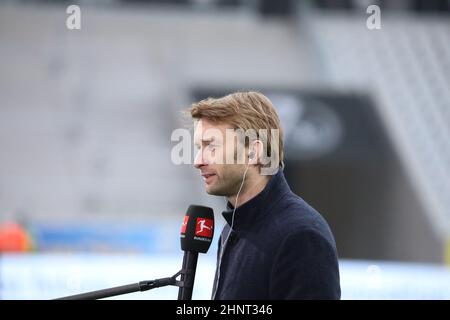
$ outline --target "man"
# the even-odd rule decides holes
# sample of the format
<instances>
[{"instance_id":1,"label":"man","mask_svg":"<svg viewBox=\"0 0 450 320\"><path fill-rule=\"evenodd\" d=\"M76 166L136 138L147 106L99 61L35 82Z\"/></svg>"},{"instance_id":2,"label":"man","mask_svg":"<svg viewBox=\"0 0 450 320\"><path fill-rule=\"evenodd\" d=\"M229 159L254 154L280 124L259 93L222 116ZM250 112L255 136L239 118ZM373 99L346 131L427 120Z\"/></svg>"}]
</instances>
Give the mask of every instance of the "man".
<instances>
[{"instance_id":1,"label":"man","mask_svg":"<svg viewBox=\"0 0 450 320\"><path fill-rule=\"evenodd\" d=\"M193 104L189 110L192 117L196 121L194 139L199 150L196 156L194 166L199 169L204 181L207 194L224 196L228 199L227 210L222 213L226 222L219 241L216 272L211 299L340 299L340 289L337 251L333 236L327 224L320 214L290 190L283 174L283 143L282 130L278 116L270 100L259 92L237 92L218 99L209 98ZM246 140L237 133L250 130L254 135ZM264 135L265 130L276 133ZM275 170L269 170L275 164Z\"/></svg>"}]
</instances>

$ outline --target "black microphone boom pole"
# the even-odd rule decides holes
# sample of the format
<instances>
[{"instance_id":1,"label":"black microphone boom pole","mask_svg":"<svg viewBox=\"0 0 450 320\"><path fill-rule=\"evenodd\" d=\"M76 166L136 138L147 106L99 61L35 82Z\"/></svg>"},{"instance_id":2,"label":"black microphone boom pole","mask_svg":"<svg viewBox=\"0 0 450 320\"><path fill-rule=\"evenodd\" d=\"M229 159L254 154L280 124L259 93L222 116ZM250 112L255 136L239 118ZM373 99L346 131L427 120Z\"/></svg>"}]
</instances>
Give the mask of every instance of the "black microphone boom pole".
<instances>
[{"instance_id":1,"label":"black microphone boom pole","mask_svg":"<svg viewBox=\"0 0 450 320\"><path fill-rule=\"evenodd\" d=\"M92 300L105 298L119 295L141 291L145 291L156 288L171 285L176 286L180 284L175 278L181 273L177 273L172 277L153 280L147 281L142 281L138 283L125 285L111 288L103 289L95 291L59 298L54 300Z\"/></svg>"}]
</instances>

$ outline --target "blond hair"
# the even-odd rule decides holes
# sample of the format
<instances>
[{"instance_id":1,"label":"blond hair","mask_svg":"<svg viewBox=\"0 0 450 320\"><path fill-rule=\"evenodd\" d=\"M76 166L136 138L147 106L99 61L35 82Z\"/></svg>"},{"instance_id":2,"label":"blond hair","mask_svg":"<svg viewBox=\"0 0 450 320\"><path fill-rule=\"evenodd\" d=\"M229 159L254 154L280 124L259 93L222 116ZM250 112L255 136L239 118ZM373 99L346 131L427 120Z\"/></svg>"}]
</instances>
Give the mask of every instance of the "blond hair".
<instances>
[{"instance_id":1,"label":"blond hair","mask_svg":"<svg viewBox=\"0 0 450 320\"><path fill-rule=\"evenodd\" d=\"M279 153L279 166L283 167L284 154L283 133L279 117L271 101L264 95L258 92L248 91L250 92L235 92L220 98L207 98L191 105L189 111L192 118L197 119L204 118L213 122L230 124L236 129L241 129L245 131L252 129L258 132L262 129L270 132L274 129L279 130L278 141L273 141L270 133L267 137L267 149L270 154L272 144Z\"/></svg>"}]
</instances>

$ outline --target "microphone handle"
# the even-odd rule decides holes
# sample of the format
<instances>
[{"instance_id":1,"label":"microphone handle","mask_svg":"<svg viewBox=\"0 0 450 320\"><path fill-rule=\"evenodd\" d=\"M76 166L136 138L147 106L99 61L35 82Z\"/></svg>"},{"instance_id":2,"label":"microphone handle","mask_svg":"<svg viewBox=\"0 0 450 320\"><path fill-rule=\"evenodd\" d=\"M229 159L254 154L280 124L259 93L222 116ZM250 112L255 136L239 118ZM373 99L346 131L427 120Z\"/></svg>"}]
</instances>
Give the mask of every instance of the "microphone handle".
<instances>
[{"instance_id":1,"label":"microphone handle","mask_svg":"<svg viewBox=\"0 0 450 320\"><path fill-rule=\"evenodd\" d=\"M195 277L198 256L198 252L186 251L184 253L183 262L180 281L182 282L182 286L179 289L178 300L192 300L192 295Z\"/></svg>"}]
</instances>

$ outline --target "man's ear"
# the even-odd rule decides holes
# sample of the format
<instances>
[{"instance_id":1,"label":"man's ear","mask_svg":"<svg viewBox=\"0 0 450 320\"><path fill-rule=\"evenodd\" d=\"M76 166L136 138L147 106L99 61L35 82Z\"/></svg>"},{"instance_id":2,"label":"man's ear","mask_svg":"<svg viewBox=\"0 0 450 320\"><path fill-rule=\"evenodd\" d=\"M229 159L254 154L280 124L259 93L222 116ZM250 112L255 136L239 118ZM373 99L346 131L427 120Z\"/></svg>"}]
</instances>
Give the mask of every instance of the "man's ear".
<instances>
[{"instance_id":1,"label":"man's ear","mask_svg":"<svg viewBox=\"0 0 450 320\"><path fill-rule=\"evenodd\" d=\"M263 145L261 140L255 140L250 148L249 155L249 164L254 165L256 165L260 163L260 159L263 151Z\"/></svg>"}]
</instances>

